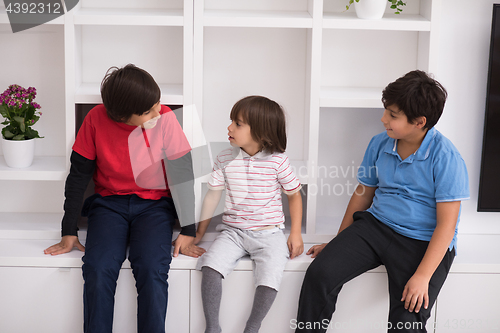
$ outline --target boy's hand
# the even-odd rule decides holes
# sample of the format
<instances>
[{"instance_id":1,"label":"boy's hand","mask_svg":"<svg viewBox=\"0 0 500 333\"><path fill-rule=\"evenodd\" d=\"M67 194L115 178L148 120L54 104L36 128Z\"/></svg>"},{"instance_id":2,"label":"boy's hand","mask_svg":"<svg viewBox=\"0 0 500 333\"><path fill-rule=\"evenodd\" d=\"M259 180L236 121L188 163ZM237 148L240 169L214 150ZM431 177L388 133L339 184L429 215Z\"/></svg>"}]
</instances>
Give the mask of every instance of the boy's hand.
<instances>
[{"instance_id":1,"label":"boy's hand","mask_svg":"<svg viewBox=\"0 0 500 333\"><path fill-rule=\"evenodd\" d=\"M176 240L171 243L174 245L174 252L172 256L177 257L179 253L189 256L197 258L207 251L202 248L194 245L195 237L179 234Z\"/></svg>"},{"instance_id":2,"label":"boy's hand","mask_svg":"<svg viewBox=\"0 0 500 333\"><path fill-rule=\"evenodd\" d=\"M429 301L428 291L429 279L424 277L420 275L414 274L410 279L405 286L402 297L401 301L404 301L405 303L404 307L411 312L416 311L414 312L418 313L423 303L425 309L429 308L428 307Z\"/></svg>"},{"instance_id":3,"label":"boy's hand","mask_svg":"<svg viewBox=\"0 0 500 333\"><path fill-rule=\"evenodd\" d=\"M70 252L75 246L78 249L83 252L85 251L85 247L80 243L77 236L75 236L68 235L62 237L60 242L54 245L53 245L46 249L44 250L44 254L57 255Z\"/></svg>"},{"instance_id":4,"label":"boy's hand","mask_svg":"<svg viewBox=\"0 0 500 333\"><path fill-rule=\"evenodd\" d=\"M295 234L291 233L288 238L288 239L287 243L290 254L290 259L292 259L298 256L303 253L304 250L303 241L300 233Z\"/></svg>"},{"instance_id":5,"label":"boy's hand","mask_svg":"<svg viewBox=\"0 0 500 333\"><path fill-rule=\"evenodd\" d=\"M311 258L314 258L318 256L319 254L324 248L327 244L328 243L322 243L324 244L316 245L312 246L308 251L306 254L308 255L312 254Z\"/></svg>"}]
</instances>

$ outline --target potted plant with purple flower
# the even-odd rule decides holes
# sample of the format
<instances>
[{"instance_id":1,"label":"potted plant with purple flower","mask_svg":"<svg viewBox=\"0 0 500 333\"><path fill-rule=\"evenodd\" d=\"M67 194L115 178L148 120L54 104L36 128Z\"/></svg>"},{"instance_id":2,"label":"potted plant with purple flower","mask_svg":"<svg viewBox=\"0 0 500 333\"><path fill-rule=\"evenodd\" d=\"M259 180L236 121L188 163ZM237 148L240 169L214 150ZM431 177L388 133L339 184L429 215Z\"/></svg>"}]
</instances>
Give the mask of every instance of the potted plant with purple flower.
<instances>
[{"instance_id":1,"label":"potted plant with purple flower","mask_svg":"<svg viewBox=\"0 0 500 333\"><path fill-rule=\"evenodd\" d=\"M34 102L37 93L35 87L30 87L26 89L16 84L9 86L0 96L0 113L5 120L1 124L6 126L2 130L2 146L5 160L8 166L19 168L30 166L32 162L34 153L34 139L40 137L38 132L31 127L39 120L42 113L38 111L41 107L38 103Z\"/></svg>"}]
</instances>

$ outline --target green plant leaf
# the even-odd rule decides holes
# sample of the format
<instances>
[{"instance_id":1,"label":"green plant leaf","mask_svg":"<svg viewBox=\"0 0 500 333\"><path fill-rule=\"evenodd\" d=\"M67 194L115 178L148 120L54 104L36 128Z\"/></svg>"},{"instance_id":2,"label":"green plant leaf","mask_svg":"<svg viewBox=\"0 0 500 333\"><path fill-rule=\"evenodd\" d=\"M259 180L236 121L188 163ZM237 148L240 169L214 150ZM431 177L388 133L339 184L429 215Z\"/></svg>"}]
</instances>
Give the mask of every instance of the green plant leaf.
<instances>
[{"instance_id":1,"label":"green plant leaf","mask_svg":"<svg viewBox=\"0 0 500 333\"><path fill-rule=\"evenodd\" d=\"M13 140L20 141L20 140L24 140L25 135L24 134L20 134L20 135L15 136L11 139Z\"/></svg>"},{"instance_id":2,"label":"green plant leaf","mask_svg":"<svg viewBox=\"0 0 500 333\"><path fill-rule=\"evenodd\" d=\"M35 138L42 138L44 137L40 137L38 131L35 130L31 128L27 128L25 135L30 139Z\"/></svg>"},{"instance_id":3,"label":"green plant leaf","mask_svg":"<svg viewBox=\"0 0 500 333\"><path fill-rule=\"evenodd\" d=\"M38 116L34 116L33 118L33 122L30 124L28 125L31 126L32 126L37 123L37 121L41 118Z\"/></svg>"},{"instance_id":4,"label":"green plant leaf","mask_svg":"<svg viewBox=\"0 0 500 333\"><path fill-rule=\"evenodd\" d=\"M30 105L27 110L26 113L25 118L28 119L32 119L35 113L35 108Z\"/></svg>"},{"instance_id":5,"label":"green plant leaf","mask_svg":"<svg viewBox=\"0 0 500 333\"><path fill-rule=\"evenodd\" d=\"M14 116L13 119L20 124L24 123L24 118L18 116Z\"/></svg>"},{"instance_id":6,"label":"green plant leaf","mask_svg":"<svg viewBox=\"0 0 500 333\"><path fill-rule=\"evenodd\" d=\"M21 123L20 126L21 133L22 131L23 133L26 131L26 127L25 123Z\"/></svg>"},{"instance_id":7,"label":"green plant leaf","mask_svg":"<svg viewBox=\"0 0 500 333\"><path fill-rule=\"evenodd\" d=\"M12 133L8 130L4 128L2 131L2 136L3 134L4 138L9 139L15 136L14 135L13 133Z\"/></svg>"},{"instance_id":8,"label":"green plant leaf","mask_svg":"<svg viewBox=\"0 0 500 333\"><path fill-rule=\"evenodd\" d=\"M2 104L1 106L0 104L0 113L4 118L8 118L9 114L8 110L6 106Z\"/></svg>"}]
</instances>

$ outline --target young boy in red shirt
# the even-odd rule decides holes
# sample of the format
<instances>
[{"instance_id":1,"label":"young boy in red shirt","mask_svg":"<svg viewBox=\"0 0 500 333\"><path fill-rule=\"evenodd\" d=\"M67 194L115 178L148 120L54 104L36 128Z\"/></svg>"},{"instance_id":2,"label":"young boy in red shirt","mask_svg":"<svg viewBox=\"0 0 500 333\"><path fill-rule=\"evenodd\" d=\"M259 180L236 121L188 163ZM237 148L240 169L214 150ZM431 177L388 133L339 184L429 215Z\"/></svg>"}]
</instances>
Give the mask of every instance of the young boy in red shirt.
<instances>
[{"instance_id":1,"label":"young boy in red shirt","mask_svg":"<svg viewBox=\"0 0 500 333\"><path fill-rule=\"evenodd\" d=\"M84 332L111 332L113 324L114 296L119 272L129 248L128 258L131 263L138 293L138 333L165 332L165 322L168 294L168 273L171 260L172 231L177 214L163 167L166 161L170 173L188 181L193 179L190 154L191 149L173 112L167 107L160 104L161 91L150 74L130 64L122 68L110 68L101 85L102 104L93 108L86 117L78 133L71 157L71 169L66 181L64 211L61 242L46 249L44 253L54 255L69 252L75 247L86 253L83 258L84 296ZM195 235L194 216L194 201L185 203L181 218L182 229L175 243L174 257L181 253L197 257L205 251L193 244ZM79 241L77 234L77 220L85 190L92 176L95 184L95 194L86 199L82 212L82 216L88 216L88 228L85 249ZM145 177L137 174L138 165L150 165Z\"/></svg>"}]
</instances>

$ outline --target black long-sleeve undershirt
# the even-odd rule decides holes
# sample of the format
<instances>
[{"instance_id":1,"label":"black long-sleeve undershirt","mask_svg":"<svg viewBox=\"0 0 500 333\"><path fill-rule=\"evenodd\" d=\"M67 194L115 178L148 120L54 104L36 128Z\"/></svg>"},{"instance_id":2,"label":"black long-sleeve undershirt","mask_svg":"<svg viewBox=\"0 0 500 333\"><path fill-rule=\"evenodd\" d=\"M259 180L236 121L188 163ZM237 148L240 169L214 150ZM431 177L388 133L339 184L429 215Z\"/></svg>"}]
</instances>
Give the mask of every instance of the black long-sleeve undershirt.
<instances>
[{"instance_id":1,"label":"black long-sleeve undershirt","mask_svg":"<svg viewBox=\"0 0 500 333\"><path fill-rule=\"evenodd\" d=\"M80 214L82 206L84 193L94 173L96 161L88 159L73 151L70 158L71 164L70 171L67 177L65 185L65 191L64 214L62 222L62 236L70 235L77 236L78 227L77 224Z\"/></svg>"}]
</instances>

